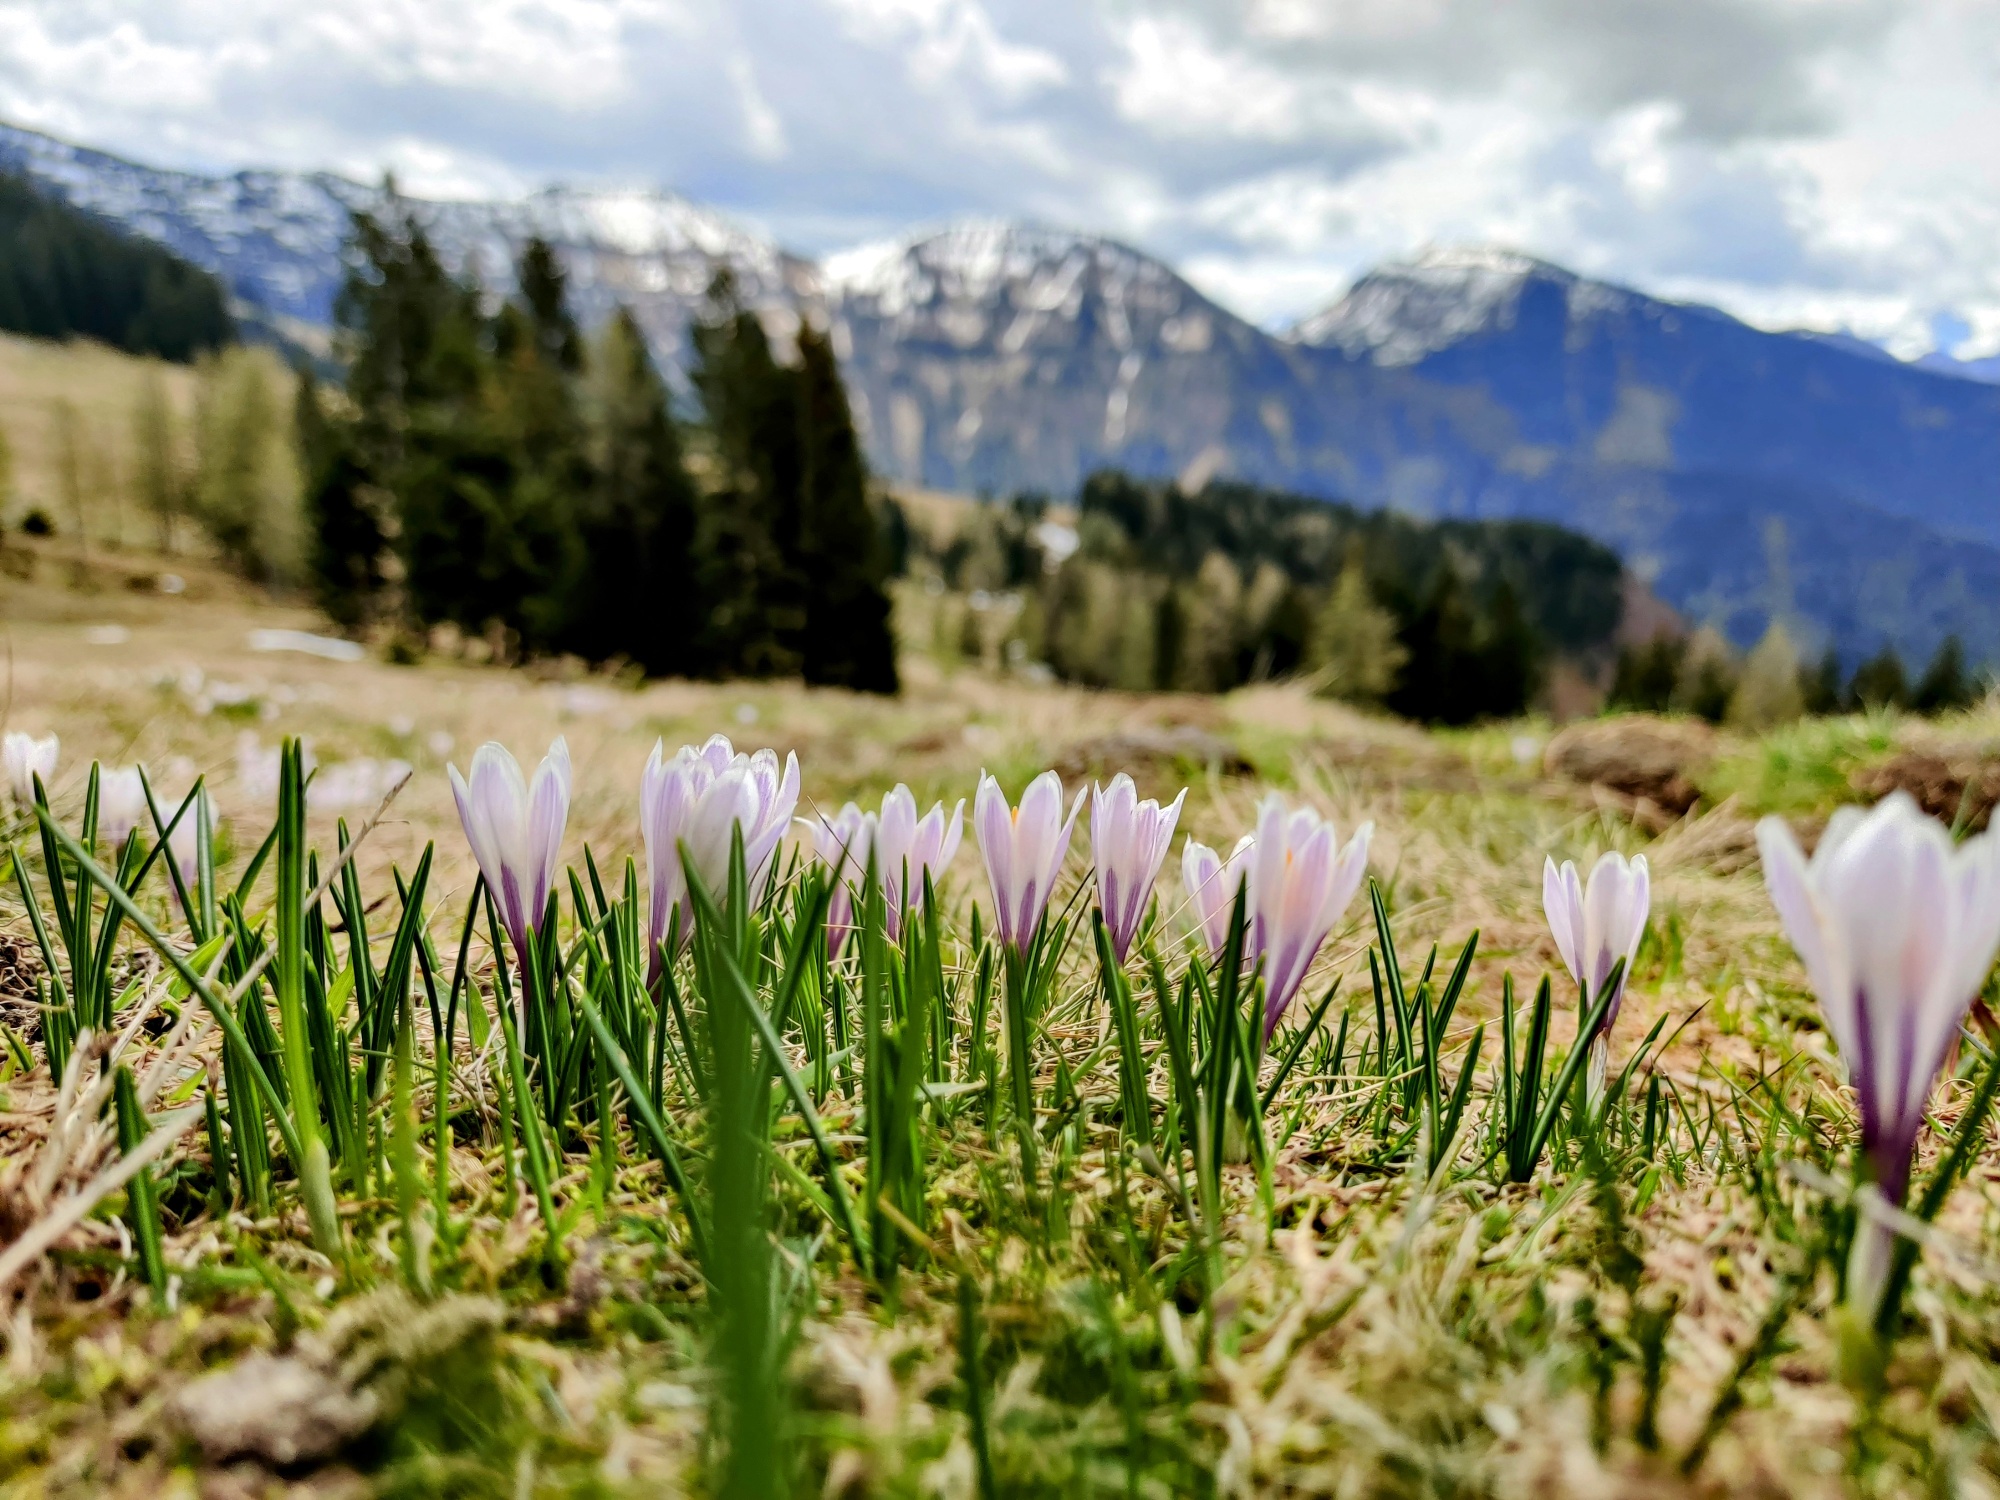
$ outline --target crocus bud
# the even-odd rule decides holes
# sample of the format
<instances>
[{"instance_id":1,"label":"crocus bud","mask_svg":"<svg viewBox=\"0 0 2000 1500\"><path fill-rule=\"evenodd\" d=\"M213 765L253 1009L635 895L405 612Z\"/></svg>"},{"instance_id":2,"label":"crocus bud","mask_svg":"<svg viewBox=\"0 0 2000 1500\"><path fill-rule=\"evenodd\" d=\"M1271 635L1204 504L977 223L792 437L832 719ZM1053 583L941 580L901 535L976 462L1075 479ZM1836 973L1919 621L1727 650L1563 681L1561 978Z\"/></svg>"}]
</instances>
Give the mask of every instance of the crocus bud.
<instances>
[{"instance_id":1,"label":"crocus bud","mask_svg":"<svg viewBox=\"0 0 2000 1500\"><path fill-rule=\"evenodd\" d=\"M1155 799L1138 800L1136 787L1129 775L1118 773L1108 787L1093 787L1091 837L1100 909L1116 956L1122 965L1142 919L1160 867L1168 851L1186 793L1185 789L1164 809Z\"/></svg>"},{"instance_id":2,"label":"crocus bud","mask_svg":"<svg viewBox=\"0 0 2000 1500\"><path fill-rule=\"evenodd\" d=\"M956 855L962 840L964 801L958 801L948 820L941 801L937 803L920 819L917 815L915 798L907 786L900 783L885 796L879 817L874 824L874 849L883 890L890 939L900 940L900 924L906 903L913 911L922 905L925 874L929 874L935 883Z\"/></svg>"},{"instance_id":3,"label":"crocus bud","mask_svg":"<svg viewBox=\"0 0 2000 1500\"><path fill-rule=\"evenodd\" d=\"M541 928L553 884L571 798L571 763L565 740L558 736L528 784L513 754L496 742L487 742L474 755L469 777L462 776L454 764L447 768L465 835L519 958L526 959L528 934Z\"/></svg>"},{"instance_id":4,"label":"crocus bud","mask_svg":"<svg viewBox=\"0 0 2000 1500\"><path fill-rule=\"evenodd\" d=\"M705 888L718 902L724 898L734 831L741 827L748 875L753 888L762 881L796 807L800 788L796 755L788 755L781 772L774 750L764 749L750 755L735 752L729 740L718 733L700 747L684 746L669 760L657 741L641 777L641 822L651 884L650 947L655 953L666 934L669 913L678 905L683 937L691 930L692 905L679 850L684 843Z\"/></svg>"},{"instance_id":5,"label":"crocus bud","mask_svg":"<svg viewBox=\"0 0 2000 1500\"><path fill-rule=\"evenodd\" d=\"M142 773L139 767L132 766L100 772L97 835L100 847L116 850L150 814Z\"/></svg>"},{"instance_id":6,"label":"crocus bud","mask_svg":"<svg viewBox=\"0 0 2000 1500\"><path fill-rule=\"evenodd\" d=\"M2000 838L1990 831L1954 846L1948 832L1899 790L1866 812L1846 806L1835 812L1808 863L1783 820L1769 816L1759 824L1758 838L1767 890L1804 967L1855 1090L1860 1117L1863 1172L1890 1205L1901 1206L1905 1199L1916 1141L1934 1079L1973 999L1978 995L2000 946ZM1864 1318L1874 1318L1890 1264L1894 1233L1871 1216L1861 1215L1848 1270L1848 1296Z\"/></svg>"},{"instance_id":7,"label":"crocus bud","mask_svg":"<svg viewBox=\"0 0 2000 1500\"><path fill-rule=\"evenodd\" d=\"M40 739L20 731L9 731L0 742L0 766L15 802L22 808L30 807L34 799L34 778L40 776L45 785L52 780L59 758L59 739L54 733Z\"/></svg>"},{"instance_id":8,"label":"crocus bud","mask_svg":"<svg viewBox=\"0 0 2000 1500\"><path fill-rule=\"evenodd\" d=\"M996 779L983 773L975 797L974 824L995 905L997 930L1004 946L1024 954L1036 937L1085 795L1081 789L1064 818L1062 783L1053 771L1044 771L1030 783L1017 806L1010 806Z\"/></svg>"},{"instance_id":9,"label":"crocus bud","mask_svg":"<svg viewBox=\"0 0 2000 1500\"><path fill-rule=\"evenodd\" d=\"M854 885L865 874L875 821L854 802L847 802L833 817L805 818L798 820L811 831L816 855L836 876L827 914L828 956L837 957L853 928Z\"/></svg>"},{"instance_id":10,"label":"crocus bud","mask_svg":"<svg viewBox=\"0 0 2000 1500\"><path fill-rule=\"evenodd\" d=\"M1237 894L1246 877L1249 854L1254 844L1254 836L1246 834L1239 839L1225 862L1213 849L1188 838L1184 849L1183 881L1194 926L1201 936L1211 961L1220 957L1227 940L1229 925Z\"/></svg>"},{"instance_id":11,"label":"crocus bud","mask_svg":"<svg viewBox=\"0 0 2000 1500\"><path fill-rule=\"evenodd\" d=\"M1566 861L1559 871L1552 858L1544 859L1544 911L1561 958L1591 1005L1596 1005L1615 965L1622 958L1626 965L1598 1030L1589 1038L1588 1095L1594 1100L1602 1095L1607 1071L1609 1035L1617 1017L1629 971L1646 925L1650 901L1649 868L1643 854L1628 860L1616 852L1605 852L1592 867L1587 882L1580 882L1575 862Z\"/></svg>"},{"instance_id":12,"label":"crocus bud","mask_svg":"<svg viewBox=\"0 0 2000 1500\"><path fill-rule=\"evenodd\" d=\"M1266 991L1264 1029L1267 1040L1296 993L1323 942L1352 899L1364 877L1373 823L1364 823L1343 847L1334 824L1307 807L1288 812L1282 798L1272 793L1260 806L1254 846L1248 859L1252 949L1264 964Z\"/></svg>"}]
</instances>

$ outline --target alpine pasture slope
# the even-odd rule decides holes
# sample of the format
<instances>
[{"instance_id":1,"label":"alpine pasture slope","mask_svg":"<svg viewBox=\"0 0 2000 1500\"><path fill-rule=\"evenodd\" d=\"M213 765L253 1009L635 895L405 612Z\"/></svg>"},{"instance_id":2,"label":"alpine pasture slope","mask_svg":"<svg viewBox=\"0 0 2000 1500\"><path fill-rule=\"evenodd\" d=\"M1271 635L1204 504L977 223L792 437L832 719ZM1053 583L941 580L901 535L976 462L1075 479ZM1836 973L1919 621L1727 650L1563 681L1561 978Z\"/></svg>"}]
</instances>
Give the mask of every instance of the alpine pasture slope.
<instances>
[{"instance_id":1,"label":"alpine pasture slope","mask_svg":"<svg viewBox=\"0 0 2000 1500\"><path fill-rule=\"evenodd\" d=\"M1807 723L1764 741L1724 741L1699 774L1705 801L1661 833L1539 771L1546 724L1446 735L1357 716L1282 685L1211 700L1094 694L908 659L905 695L886 701L775 685L613 681L427 659L412 667L251 649L251 632L312 629L192 563L176 597L57 565L8 581L6 731L60 738L46 815L8 812L14 864L0 893L0 1483L6 1494L1848 1494L1977 1490L1999 1475L1989 1054L1975 1026L1916 1132L1909 1216L1934 1209L1930 1189L1961 1173L1904 1288L1894 1225L1849 1192L1859 1118L1880 1180L1902 1138L1846 1086L1831 1032L1766 892L1751 819L1783 813L1811 846L1855 778L1901 754L1974 746L1996 728L1990 711L1932 727L1883 719ZM917 811L966 800L962 845L891 917L876 884L854 879L828 943L829 873L798 828L776 846L768 894L730 862L731 820L750 836L783 809L784 780L718 759L697 775L680 745L796 755L798 816L861 830L903 782ZM1131 772L1148 797L1187 792L1147 925L1094 936L1091 805L1086 797L1052 890L1022 898L1025 876L1055 851L1054 826L972 805L983 769L1009 798L1058 767L1065 817L1089 773ZM530 774L560 735L568 750L560 862L540 932L507 935L507 901L466 921L477 874L446 769L498 740ZM689 817L677 829L697 878L653 975L639 782L658 742ZM1302 838L1293 861L1250 858L1249 911L1183 886L1183 839L1217 849L1219 864L1271 795ZM1601 1087L1574 1044L1581 1023L1566 956L1621 1002ZM1544 861L1630 857L1619 933ZM1890 812L1827 837L1930 871L1932 834ZM1285 883L1372 823L1351 900ZM1291 965L1316 916L1332 924L1266 1041L1264 973ZM1921 933L1967 988L1987 985L1971 927ZM143 763L159 805L128 808L109 772ZM1141 808L1097 836L1142 867ZM475 770L467 796L505 823L506 788ZM999 925L983 855L1012 840ZM529 850L503 836L485 852L517 876ZM1644 923L1630 928L1638 855L1648 870ZM1816 864L1821 910L1852 895ZM136 821L130 854L111 849L116 819Z\"/></svg>"}]
</instances>

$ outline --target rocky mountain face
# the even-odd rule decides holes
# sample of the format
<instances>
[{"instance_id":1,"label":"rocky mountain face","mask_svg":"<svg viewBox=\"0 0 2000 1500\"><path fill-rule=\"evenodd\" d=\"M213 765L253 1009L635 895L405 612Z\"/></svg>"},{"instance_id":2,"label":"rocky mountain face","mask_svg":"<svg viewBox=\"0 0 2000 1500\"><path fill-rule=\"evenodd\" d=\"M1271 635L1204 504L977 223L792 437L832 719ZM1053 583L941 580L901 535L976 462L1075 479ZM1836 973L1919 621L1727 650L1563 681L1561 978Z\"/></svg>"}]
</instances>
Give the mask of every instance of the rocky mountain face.
<instances>
[{"instance_id":1,"label":"rocky mountain face","mask_svg":"<svg viewBox=\"0 0 2000 1500\"><path fill-rule=\"evenodd\" d=\"M561 252L586 325L627 303L677 381L687 356L686 328L716 270L726 266L780 337L804 314L831 323L872 461L891 478L962 492L1068 491L1103 464L1195 485L1220 475L1432 516L1531 516L1561 522L1610 543L1670 604L1749 643L1777 613L1855 658L1888 642L1917 657L1955 630L1976 656L2000 662L2000 385L1900 362L1855 340L1761 332L1711 309L1663 302L1503 251L1445 251L1381 268L1283 337L1229 314L1157 260L1100 238L1014 224L979 223L842 254L818 267L673 194L553 189L513 203L413 203L447 259L503 290L519 243L538 233ZM0 126L0 170L15 170L222 275L242 316L309 347L325 347L350 210L383 206L383 191L334 176L249 172L219 178L161 171Z\"/></svg>"}]
</instances>

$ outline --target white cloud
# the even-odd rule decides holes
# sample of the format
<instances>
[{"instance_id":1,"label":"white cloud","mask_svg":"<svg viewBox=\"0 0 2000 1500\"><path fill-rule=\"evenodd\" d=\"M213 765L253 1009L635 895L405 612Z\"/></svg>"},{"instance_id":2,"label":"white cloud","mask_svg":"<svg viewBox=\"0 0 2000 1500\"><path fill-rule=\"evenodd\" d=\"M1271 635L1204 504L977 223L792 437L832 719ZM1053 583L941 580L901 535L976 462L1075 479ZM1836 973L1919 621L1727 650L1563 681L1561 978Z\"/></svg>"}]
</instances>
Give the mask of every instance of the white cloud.
<instances>
[{"instance_id":1,"label":"white cloud","mask_svg":"<svg viewBox=\"0 0 2000 1500\"><path fill-rule=\"evenodd\" d=\"M1016 215L1109 232L1169 258L1234 308L1273 324L1310 311L1374 262L1434 243L1497 242L1663 293L1712 300L1761 324L1847 328L1913 352L1945 328L1968 357L2000 347L2000 18L1987 0L1174 0L354 0L308 9L288 0L0 0L0 117L164 165L332 167L368 178L391 166L412 191L458 195L516 193L553 179L659 180L758 222L809 253L960 215Z\"/></svg>"}]
</instances>

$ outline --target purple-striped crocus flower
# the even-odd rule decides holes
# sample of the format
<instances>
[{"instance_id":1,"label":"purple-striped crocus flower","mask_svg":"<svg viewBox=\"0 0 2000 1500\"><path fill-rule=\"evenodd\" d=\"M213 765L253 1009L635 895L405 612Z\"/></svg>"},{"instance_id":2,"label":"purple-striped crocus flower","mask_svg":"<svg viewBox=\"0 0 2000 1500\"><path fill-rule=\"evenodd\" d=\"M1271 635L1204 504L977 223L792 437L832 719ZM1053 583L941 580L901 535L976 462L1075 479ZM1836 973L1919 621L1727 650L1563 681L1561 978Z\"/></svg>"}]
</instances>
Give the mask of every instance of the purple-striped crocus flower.
<instances>
[{"instance_id":1,"label":"purple-striped crocus flower","mask_svg":"<svg viewBox=\"0 0 2000 1500\"><path fill-rule=\"evenodd\" d=\"M1092 798L1091 840L1100 909L1117 959L1123 964L1143 917L1160 868L1169 849L1186 794L1185 788L1167 807L1153 799L1139 800L1132 778L1121 771L1108 786L1094 786Z\"/></svg>"},{"instance_id":2,"label":"purple-striped crocus flower","mask_svg":"<svg viewBox=\"0 0 2000 1500\"><path fill-rule=\"evenodd\" d=\"M526 963L528 934L540 929L550 896L571 799L571 763L565 740L558 736L528 783L512 753L496 742L488 742L475 751L469 776L462 776L454 764L447 768L465 835L519 958Z\"/></svg>"},{"instance_id":3,"label":"purple-striped crocus flower","mask_svg":"<svg viewBox=\"0 0 2000 1500\"><path fill-rule=\"evenodd\" d=\"M734 829L741 827L751 888L761 883L792 816L800 792L797 756L788 754L782 770L772 749L742 755L719 733L699 747L683 746L670 760L657 741L642 774L640 815L650 882L649 952L656 954L666 935L669 913L679 907L682 939L691 932L692 904L679 849L685 843L702 884L719 903L725 896Z\"/></svg>"},{"instance_id":4,"label":"purple-striped crocus flower","mask_svg":"<svg viewBox=\"0 0 2000 1500\"><path fill-rule=\"evenodd\" d=\"M1034 777L1016 806L1010 806L996 779L982 772L974 803L974 825L996 908L996 928L1003 944L1018 953L1027 953L1041 924L1056 879L1067 851L1084 795L1081 789L1064 818L1062 783L1052 770Z\"/></svg>"},{"instance_id":5,"label":"purple-striped crocus flower","mask_svg":"<svg viewBox=\"0 0 2000 1500\"><path fill-rule=\"evenodd\" d=\"M854 883L865 874L875 819L850 800L833 817L800 818L812 833L816 856L835 874L826 923L829 956L837 958L853 928Z\"/></svg>"},{"instance_id":6,"label":"purple-striped crocus flower","mask_svg":"<svg viewBox=\"0 0 2000 1500\"><path fill-rule=\"evenodd\" d=\"M1955 847L1946 830L1899 790L1866 812L1850 807L1836 811L1808 862L1782 819L1767 816L1757 828L1767 891L1804 966L1856 1094L1861 1126L1861 1173L1891 1206L1905 1201L1917 1136L1937 1073L2000 948L2000 837L1989 830ZM1873 1321L1890 1267L1894 1231L1865 1213L1856 1227L1847 1280L1847 1297L1863 1318Z\"/></svg>"},{"instance_id":7,"label":"purple-striped crocus flower","mask_svg":"<svg viewBox=\"0 0 2000 1500\"><path fill-rule=\"evenodd\" d=\"M1212 848L1188 838L1183 853L1183 881L1193 922L1211 961L1220 957L1226 941L1236 896L1246 877L1249 854L1254 845L1254 836L1247 834L1240 838L1225 860Z\"/></svg>"},{"instance_id":8,"label":"purple-striped crocus flower","mask_svg":"<svg viewBox=\"0 0 2000 1500\"><path fill-rule=\"evenodd\" d=\"M935 882L949 866L962 843L964 804L961 799L948 818L940 801L919 819L914 794L901 782L885 796L879 813L866 812L850 801L832 819L799 819L812 829L817 855L831 868L839 865L842 875L833 893L828 918L830 952L836 956L853 926L853 906L873 853L877 878L883 892L888 938L899 942L903 911L922 907L925 874Z\"/></svg>"},{"instance_id":9,"label":"purple-striped crocus flower","mask_svg":"<svg viewBox=\"0 0 2000 1500\"><path fill-rule=\"evenodd\" d=\"M46 787L53 779L59 758L60 742L55 734L40 738L18 731L8 731L0 741L0 765L15 803L25 810L34 803L34 781L38 775Z\"/></svg>"},{"instance_id":10,"label":"purple-striped crocus flower","mask_svg":"<svg viewBox=\"0 0 2000 1500\"><path fill-rule=\"evenodd\" d=\"M1254 845L1247 860L1252 949L1264 965L1266 991L1264 1030L1267 1040L1298 989L1324 941L1352 899L1364 877L1373 823L1364 823L1343 847L1334 824L1307 807L1288 811L1281 797L1273 793L1260 806Z\"/></svg>"},{"instance_id":11,"label":"purple-striped crocus flower","mask_svg":"<svg viewBox=\"0 0 2000 1500\"><path fill-rule=\"evenodd\" d=\"M919 819L914 796L908 787L900 783L887 794L873 828L873 847L884 892L889 938L900 941L900 925L906 905L912 912L922 906L925 874L935 883L954 859L963 838L964 801L958 801L948 819L941 800Z\"/></svg>"},{"instance_id":12,"label":"purple-striped crocus flower","mask_svg":"<svg viewBox=\"0 0 2000 1500\"><path fill-rule=\"evenodd\" d=\"M1594 1101L1602 1096L1607 1071L1609 1035L1616 1020L1632 962L1645 928L1650 902L1649 868L1643 854L1628 860L1616 852L1606 852L1594 864L1586 882L1580 880L1575 863L1567 860L1559 870L1551 857L1544 860L1544 912L1561 958L1592 1006L1596 1004L1615 964L1621 957L1627 964L1604 1018L1589 1042L1587 1095Z\"/></svg>"}]
</instances>

